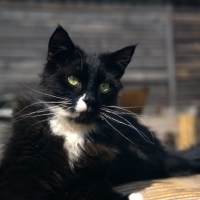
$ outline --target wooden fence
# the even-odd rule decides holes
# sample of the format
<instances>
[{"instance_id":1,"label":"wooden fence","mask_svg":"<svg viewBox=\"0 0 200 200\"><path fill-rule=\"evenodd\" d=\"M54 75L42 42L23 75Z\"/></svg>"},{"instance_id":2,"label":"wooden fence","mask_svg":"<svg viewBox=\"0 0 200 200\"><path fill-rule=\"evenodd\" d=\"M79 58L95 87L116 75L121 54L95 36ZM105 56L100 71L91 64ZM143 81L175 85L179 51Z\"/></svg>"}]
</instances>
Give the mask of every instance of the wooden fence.
<instances>
[{"instance_id":1,"label":"wooden fence","mask_svg":"<svg viewBox=\"0 0 200 200\"><path fill-rule=\"evenodd\" d=\"M0 94L23 91L25 90L24 83L32 85L39 81L37 74L40 73L45 62L48 40L58 23L62 25L67 30L73 41L88 51L113 51L131 44L139 44L137 48L133 59L123 79L124 84L128 87L149 87L148 105L172 105L177 104L186 105L200 99L200 90L198 91L194 88L199 82L198 78L200 69L198 59L200 45L198 41L200 37L198 33L200 26L199 22L200 14L196 13L185 18L187 12L175 12L167 7L144 7L99 5L99 6L67 4L60 5L40 4L39 8L36 4L26 5L20 4L0 4L0 41L1 45L0 52ZM185 34L188 23L190 28L197 35ZM186 39L189 43L184 43ZM192 28L194 24L196 28Z\"/></svg>"},{"instance_id":2,"label":"wooden fence","mask_svg":"<svg viewBox=\"0 0 200 200\"><path fill-rule=\"evenodd\" d=\"M176 62L176 67L177 89L177 102L181 105L186 106L184 105L199 104L200 100L200 14L199 10L189 9L187 10L176 10L173 15L174 31L175 48Z\"/></svg>"}]
</instances>

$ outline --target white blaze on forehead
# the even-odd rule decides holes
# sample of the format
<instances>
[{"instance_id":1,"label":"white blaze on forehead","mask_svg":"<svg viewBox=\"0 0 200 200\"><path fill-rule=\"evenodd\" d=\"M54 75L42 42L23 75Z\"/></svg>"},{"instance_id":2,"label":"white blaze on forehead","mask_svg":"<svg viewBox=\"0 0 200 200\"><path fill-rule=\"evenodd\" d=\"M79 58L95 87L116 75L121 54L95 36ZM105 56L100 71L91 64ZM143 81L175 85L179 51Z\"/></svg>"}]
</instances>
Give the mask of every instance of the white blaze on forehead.
<instances>
[{"instance_id":1,"label":"white blaze on forehead","mask_svg":"<svg viewBox=\"0 0 200 200\"><path fill-rule=\"evenodd\" d=\"M87 106L83 99L85 98L86 94L82 95L84 96L81 96L77 102L75 109L76 112L83 112L87 110Z\"/></svg>"}]
</instances>

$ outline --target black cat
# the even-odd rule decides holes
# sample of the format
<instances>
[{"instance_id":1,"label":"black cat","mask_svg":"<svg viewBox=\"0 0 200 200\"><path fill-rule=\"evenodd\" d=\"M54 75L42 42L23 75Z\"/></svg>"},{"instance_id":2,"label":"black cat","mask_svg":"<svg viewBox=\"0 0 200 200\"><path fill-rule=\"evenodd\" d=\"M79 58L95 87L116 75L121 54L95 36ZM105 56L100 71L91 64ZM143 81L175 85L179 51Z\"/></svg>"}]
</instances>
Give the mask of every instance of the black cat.
<instances>
[{"instance_id":1,"label":"black cat","mask_svg":"<svg viewBox=\"0 0 200 200\"><path fill-rule=\"evenodd\" d=\"M186 152L181 156L176 153L168 153L147 128L139 124L135 118L127 111L116 106L118 94L122 87L120 80L133 55L136 46L129 46L112 53L88 54L73 43L64 29L60 25L50 38L46 65L41 76L41 81L37 89L28 88L32 91L25 96L18 98L14 111L12 124L7 134L12 135L5 146L0 168L0 200L116 200L141 199L140 195L123 196L113 190L112 186L126 182L194 173L200 172L200 147L198 146Z\"/></svg>"}]
</instances>

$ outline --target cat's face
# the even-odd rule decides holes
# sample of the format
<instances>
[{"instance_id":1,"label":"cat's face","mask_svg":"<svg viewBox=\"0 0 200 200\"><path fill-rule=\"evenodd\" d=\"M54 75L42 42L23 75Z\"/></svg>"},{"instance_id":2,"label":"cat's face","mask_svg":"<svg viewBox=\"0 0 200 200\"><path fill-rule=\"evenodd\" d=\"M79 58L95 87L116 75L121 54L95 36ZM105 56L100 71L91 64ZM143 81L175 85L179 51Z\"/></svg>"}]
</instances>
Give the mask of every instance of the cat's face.
<instances>
[{"instance_id":1,"label":"cat's face","mask_svg":"<svg viewBox=\"0 0 200 200\"><path fill-rule=\"evenodd\" d=\"M48 102L55 102L55 104L51 104L50 109L54 112L64 116L80 123L90 123L101 118L101 113L102 109L106 109L106 106L116 105L118 93L122 86L120 79L124 73L126 67L130 62L136 46L130 46L113 53L106 53L97 55L95 54L88 54L73 44L66 31L60 26L55 31L51 37L49 43L48 58L47 56L48 61L43 72L42 77L41 85L45 92L44 98Z\"/></svg>"}]
</instances>

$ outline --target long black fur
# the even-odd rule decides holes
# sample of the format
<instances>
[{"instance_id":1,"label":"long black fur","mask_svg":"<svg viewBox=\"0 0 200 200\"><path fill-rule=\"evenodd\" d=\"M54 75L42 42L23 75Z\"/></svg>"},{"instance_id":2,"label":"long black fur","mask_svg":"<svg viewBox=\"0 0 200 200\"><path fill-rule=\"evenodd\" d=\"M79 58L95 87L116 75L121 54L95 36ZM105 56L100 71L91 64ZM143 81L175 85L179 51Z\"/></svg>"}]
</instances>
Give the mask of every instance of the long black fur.
<instances>
[{"instance_id":1,"label":"long black fur","mask_svg":"<svg viewBox=\"0 0 200 200\"><path fill-rule=\"evenodd\" d=\"M87 54L72 42L67 33L60 25L50 38L47 60L48 60L41 77L39 88L35 89L30 89L30 94L18 98L13 113L13 121L6 134L10 136L4 147L3 156L1 160L0 173L0 200L7 200L108 200L118 200L122 199L127 200L128 197L120 195L111 188L114 186L126 182L192 174L200 172L200 146L195 147L190 150L183 152L167 152L156 138L153 138L151 133L148 128L142 125L129 113L116 107L110 107L117 104L117 96L122 87L120 79L124 73L126 67L130 62L136 46L130 46L112 53L106 53L98 55L93 54L91 55ZM73 167L70 165L68 151L63 147L65 140L63 137L53 134L48 121L53 114L47 109L40 114L36 114L39 111L46 108L46 102L54 102L53 106L60 105L61 98L70 98L72 107L70 111L74 112L74 105L80 95L84 92L87 96L88 111L81 113L78 117L69 119L74 123L90 125L95 122L98 126L95 130L91 130L85 137L84 148L81 149L81 157L75 162ZM70 86L65 79L67 75L78 76L82 83L76 87ZM105 80L110 83L111 89L106 93L102 93L97 90L98 86ZM105 112L102 118L100 115L102 105L108 106L112 112Z\"/></svg>"}]
</instances>

